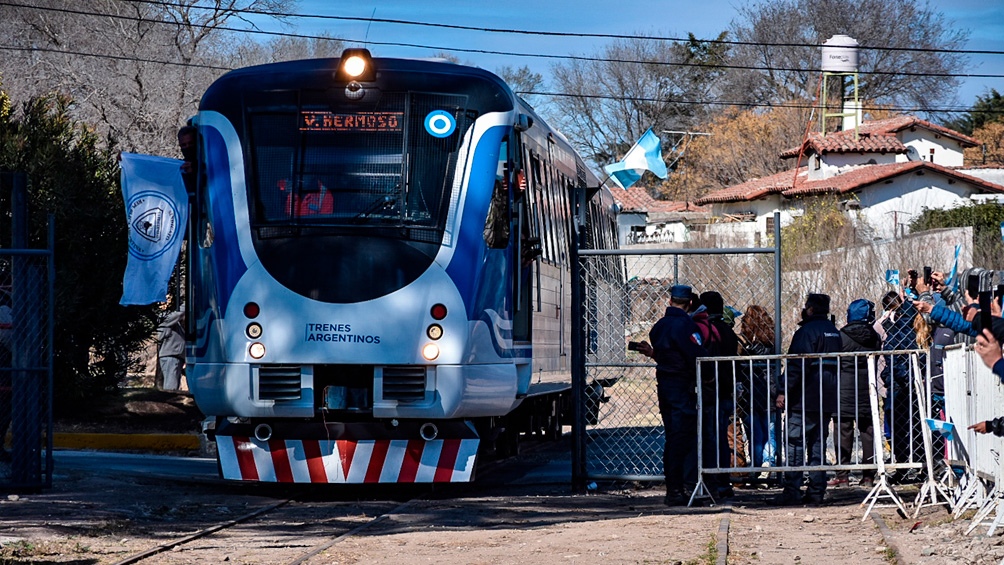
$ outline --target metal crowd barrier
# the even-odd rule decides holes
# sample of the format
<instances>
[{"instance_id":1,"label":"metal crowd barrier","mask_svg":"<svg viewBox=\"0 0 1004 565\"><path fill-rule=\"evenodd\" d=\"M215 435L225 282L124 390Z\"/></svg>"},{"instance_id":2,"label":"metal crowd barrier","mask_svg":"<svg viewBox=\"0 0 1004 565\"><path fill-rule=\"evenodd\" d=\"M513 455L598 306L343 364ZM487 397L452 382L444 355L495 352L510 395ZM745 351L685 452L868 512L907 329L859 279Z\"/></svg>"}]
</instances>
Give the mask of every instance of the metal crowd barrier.
<instances>
[{"instance_id":1,"label":"metal crowd barrier","mask_svg":"<svg viewBox=\"0 0 1004 565\"><path fill-rule=\"evenodd\" d=\"M927 504L950 504L947 491L934 475L931 430L926 421L931 414L930 369L923 349L859 353L714 357L701 359L698 365L698 460L699 478L689 503L699 498L716 498L711 488L727 488L729 483L761 480L777 473L821 473L854 472L873 477L873 487L863 503L866 517L883 498L906 514L906 510L893 485L905 481L912 472L923 484L914 506L918 510ZM833 375L832 390L814 394L825 375ZM820 454L818 463L802 456L815 450ZM786 397L782 407L776 404L779 393ZM819 439L807 440L809 433ZM882 457L867 457L871 452ZM869 442L873 450L864 449Z\"/></svg>"},{"instance_id":2,"label":"metal crowd barrier","mask_svg":"<svg viewBox=\"0 0 1004 565\"><path fill-rule=\"evenodd\" d=\"M981 360L970 346L958 345L946 349L944 365L945 383L945 400L947 457L950 472L943 478L943 484L953 487L954 517L959 518L968 510L976 509L966 534L981 526L989 527L987 535L993 535L1004 522L1004 470L999 462L1004 446L1004 439L991 434L978 434L968 426L1004 415L1004 385Z\"/></svg>"}]
</instances>

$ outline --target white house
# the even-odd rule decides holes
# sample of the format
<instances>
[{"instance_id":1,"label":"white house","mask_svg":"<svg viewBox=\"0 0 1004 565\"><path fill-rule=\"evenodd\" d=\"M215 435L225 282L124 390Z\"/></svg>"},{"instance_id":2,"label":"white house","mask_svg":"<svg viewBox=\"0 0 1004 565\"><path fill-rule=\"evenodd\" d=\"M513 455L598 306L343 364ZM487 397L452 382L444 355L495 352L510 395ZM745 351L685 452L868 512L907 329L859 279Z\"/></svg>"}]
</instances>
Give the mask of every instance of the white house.
<instances>
[{"instance_id":1,"label":"white house","mask_svg":"<svg viewBox=\"0 0 1004 565\"><path fill-rule=\"evenodd\" d=\"M710 217L710 208L698 206L693 203L657 200L651 197L643 186L634 186L627 190L611 189L615 200L619 206L618 223L618 237L620 246L637 245L672 246L690 241L691 227L695 224L706 224Z\"/></svg>"},{"instance_id":2,"label":"white house","mask_svg":"<svg viewBox=\"0 0 1004 565\"><path fill-rule=\"evenodd\" d=\"M997 199L1004 196L1004 186L963 171L963 149L980 145L977 140L963 134L912 116L901 117L864 122L858 128L827 134L811 133L801 146L782 153L781 158L795 159L800 167L709 193L695 202L701 205L711 205L713 217L747 218L751 224L724 223L714 229L750 233L750 242L757 234L764 236L773 232L773 213L779 210L782 225L801 214L807 196L835 195L846 211L856 210L856 221L877 240L906 234L908 224L926 208L950 208L975 200Z\"/></svg>"}]
</instances>

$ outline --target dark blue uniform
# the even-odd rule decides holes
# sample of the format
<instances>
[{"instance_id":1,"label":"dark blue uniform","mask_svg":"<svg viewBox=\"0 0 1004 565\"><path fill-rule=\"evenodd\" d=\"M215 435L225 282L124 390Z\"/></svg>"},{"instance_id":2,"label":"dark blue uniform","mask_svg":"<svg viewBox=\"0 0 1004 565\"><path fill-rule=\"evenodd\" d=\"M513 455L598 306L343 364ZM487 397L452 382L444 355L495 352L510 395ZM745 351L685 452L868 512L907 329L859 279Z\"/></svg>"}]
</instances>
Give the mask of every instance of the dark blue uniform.
<instances>
[{"instance_id":1,"label":"dark blue uniform","mask_svg":"<svg viewBox=\"0 0 1004 565\"><path fill-rule=\"evenodd\" d=\"M787 410L788 450L787 466L819 465L823 463L825 446L827 439L827 424L837 407L838 392L837 377L837 358L807 358L788 360L785 372L785 387L779 391L785 395ZM788 350L788 354L809 354L838 353L842 351L841 334L826 314L811 316L803 321L801 327L795 332ZM815 502L821 501L827 487L825 470L809 472L810 483L806 495ZM799 495L802 478L802 472L786 472L783 479L784 487L783 497L794 502Z\"/></svg>"},{"instance_id":2,"label":"dark blue uniform","mask_svg":"<svg viewBox=\"0 0 1004 565\"><path fill-rule=\"evenodd\" d=\"M668 496L681 495L695 487L697 482L697 431L696 358L709 355L702 345L698 328L686 311L670 305L663 316L652 328L649 335L657 365L656 375L659 406L665 429L664 469Z\"/></svg>"}]
</instances>

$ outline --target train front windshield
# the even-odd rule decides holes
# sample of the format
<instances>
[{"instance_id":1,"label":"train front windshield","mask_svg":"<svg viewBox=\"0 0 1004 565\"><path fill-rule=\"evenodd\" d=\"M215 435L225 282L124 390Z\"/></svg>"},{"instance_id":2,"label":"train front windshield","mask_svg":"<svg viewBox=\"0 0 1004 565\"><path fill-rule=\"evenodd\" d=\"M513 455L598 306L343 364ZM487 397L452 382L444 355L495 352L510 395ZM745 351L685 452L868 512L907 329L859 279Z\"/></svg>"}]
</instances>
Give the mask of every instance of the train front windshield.
<instances>
[{"instance_id":1,"label":"train front windshield","mask_svg":"<svg viewBox=\"0 0 1004 565\"><path fill-rule=\"evenodd\" d=\"M361 229L379 232L379 236L437 242L442 234L459 155L460 140L475 117L467 109L467 95L408 93L384 93L369 103L340 103L321 93L290 91L259 93L259 100L249 100L246 109L247 141L253 174L249 176L249 196L254 209L253 221L260 238L285 235L291 227L334 233Z\"/></svg>"}]
</instances>

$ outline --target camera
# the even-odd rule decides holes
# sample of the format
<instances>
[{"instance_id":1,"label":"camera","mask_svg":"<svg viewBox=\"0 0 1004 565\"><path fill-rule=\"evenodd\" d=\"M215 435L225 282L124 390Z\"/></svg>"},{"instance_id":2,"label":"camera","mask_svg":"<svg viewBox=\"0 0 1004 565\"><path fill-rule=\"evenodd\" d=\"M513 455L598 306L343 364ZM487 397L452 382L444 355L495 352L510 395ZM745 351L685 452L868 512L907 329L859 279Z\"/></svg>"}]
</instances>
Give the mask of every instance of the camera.
<instances>
[{"instance_id":1,"label":"camera","mask_svg":"<svg viewBox=\"0 0 1004 565\"><path fill-rule=\"evenodd\" d=\"M639 351L640 343L640 342L633 341L629 341L627 346L628 350L633 351Z\"/></svg>"}]
</instances>

